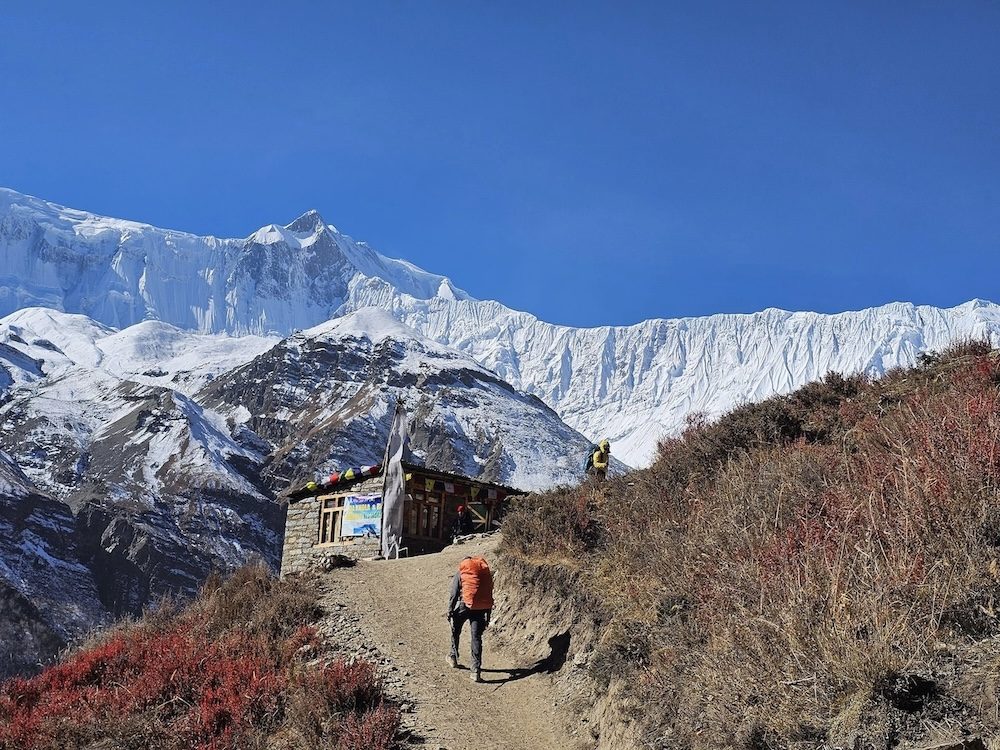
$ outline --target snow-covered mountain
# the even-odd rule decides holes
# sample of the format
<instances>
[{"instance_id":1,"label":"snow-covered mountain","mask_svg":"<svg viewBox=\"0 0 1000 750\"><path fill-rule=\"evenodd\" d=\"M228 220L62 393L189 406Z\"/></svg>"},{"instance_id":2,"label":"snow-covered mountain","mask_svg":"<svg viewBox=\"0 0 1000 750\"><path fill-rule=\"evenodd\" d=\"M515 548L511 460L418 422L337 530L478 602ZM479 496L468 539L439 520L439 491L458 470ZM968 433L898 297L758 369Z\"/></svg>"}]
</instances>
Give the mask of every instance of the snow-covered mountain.
<instances>
[{"instance_id":1,"label":"snow-covered mountain","mask_svg":"<svg viewBox=\"0 0 1000 750\"><path fill-rule=\"evenodd\" d=\"M167 322L179 328L207 333L258 334L287 334L331 319L350 298L353 286L381 287L419 298L441 297L459 299L465 297L447 278L425 272L404 261L388 259L325 224L319 214L311 210L287 226L267 225L243 240L220 239L155 228L148 225L95 216L0 188L0 317L22 308L36 306L83 314L103 324L120 329L148 320Z\"/></svg>"},{"instance_id":2,"label":"snow-covered mountain","mask_svg":"<svg viewBox=\"0 0 1000 750\"><path fill-rule=\"evenodd\" d=\"M650 461L659 437L679 430L690 412L718 414L740 403L791 390L830 371L880 373L889 367L912 363L920 351L940 348L956 338L991 335L1000 330L1000 308L978 300L948 310L902 303L834 315L773 310L752 314L647 321L631 326L580 329L553 325L493 301L476 300L443 277L383 256L326 223L313 211L284 227L271 224L240 240L201 237L92 215L0 189L0 315L33 305L82 313L103 324L123 329L122 336L142 341L128 326L155 320L197 332L285 336L355 310L379 306L423 336L464 353L514 387L539 398L556 411L566 423L593 440L609 436L616 456L637 467Z\"/></svg>"},{"instance_id":3,"label":"snow-covered mountain","mask_svg":"<svg viewBox=\"0 0 1000 750\"><path fill-rule=\"evenodd\" d=\"M590 442L562 422L555 412L538 399L519 392L468 356L423 337L379 308L366 308L289 337L245 365L213 380L194 396L198 401L227 419L235 435L252 434L256 448L269 457L267 471L277 485L300 478L305 466L325 473L334 468L380 461L397 400L402 400L410 417L410 444L414 460L444 470L527 489L538 489L577 480Z\"/></svg>"},{"instance_id":4,"label":"snow-covered mountain","mask_svg":"<svg viewBox=\"0 0 1000 750\"><path fill-rule=\"evenodd\" d=\"M615 454L634 467L650 463L659 438L682 430L687 415L699 411L715 417L741 404L791 391L830 372L880 374L893 367L913 364L919 352L942 349L956 339L1000 337L1000 306L977 300L949 309L901 303L832 315L771 309L752 314L647 321L633 326L578 329L553 325L493 302L421 300L401 295L391 303L395 315L429 337L465 352L520 390L534 394L553 407L567 423L587 436L609 436Z\"/></svg>"},{"instance_id":5,"label":"snow-covered mountain","mask_svg":"<svg viewBox=\"0 0 1000 750\"><path fill-rule=\"evenodd\" d=\"M180 331L162 323L146 323L121 333L82 316L29 307L0 320L0 411L0 584L22 603L16 627L0 616L0 629L7 627L20 636L27 663L0 664L0 672L24 668L94 626L120 614L137 612L142 606L166 593L193 590L211 570L227 570L258 558L276 564L284 515L271 490L259 480L260 457L235 442L223 420L183 393L211 380L213 373L250 359L275 343L272 339L207 336ZM163 357L150 369L150 347L160 347Z\"/></svg>"}]
</instances>

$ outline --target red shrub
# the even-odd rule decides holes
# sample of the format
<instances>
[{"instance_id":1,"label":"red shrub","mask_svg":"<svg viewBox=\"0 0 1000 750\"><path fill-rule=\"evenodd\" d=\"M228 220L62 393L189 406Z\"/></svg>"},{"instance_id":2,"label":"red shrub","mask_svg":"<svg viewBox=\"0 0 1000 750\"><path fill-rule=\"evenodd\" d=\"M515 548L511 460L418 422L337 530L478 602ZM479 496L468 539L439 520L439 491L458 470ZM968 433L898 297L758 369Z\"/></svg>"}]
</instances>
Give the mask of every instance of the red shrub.
<instances>
[{"instance_id":1,"label":"red shrub","mask_svg":"<svg viewBox=\"0 0 1000 750\"><path fill-rule=\"evenodd\" d=\"M297 657L301 654L308 653L315 653L319 648L321 644L319 633L314 626L306 625L301 626L283 643L281 651L282 658L287 661Z\"/></svg>"},{"instance_id":2,"label":"red shrub","mask_svg":"<svg viewBox=\"0 0 1000 750\"><path fill-rule=\"evenodd\" d=\"M339 741L337 745L338 750L387 750L392 747L395 734L399 724L399 713L395 708L382 705L362 714L350 714L342 725Z\"/></svg>"},{"instance_id":3,"label":"red shrub","mask_svg":"<svg viewBox=\"0 0 1000 750\"><path fill-rule=\"evenodd\" d=\"M286 636L277 641L270 637L271 627L250 631L231 621L222 626L203 610L194 609L160 626L145 625L117 631L100 644L80 651L31 679L16 678L0 686L0 749L39 750L79 746L123 732L122 739L137 741L129 732L140 726L151 747L183 747L198 750L232 750L258 744L285 723L291 686L318 690L327 716L336 720L319 722L320 732L347 748L388 748L398 726L398 713L383 702L382 688L372 665L362 662L347 664L337 661L327 667L308 670L289 664L304 646L322 647L316 629L310 625L285 629Z\"/></svg>"}]
</instances>

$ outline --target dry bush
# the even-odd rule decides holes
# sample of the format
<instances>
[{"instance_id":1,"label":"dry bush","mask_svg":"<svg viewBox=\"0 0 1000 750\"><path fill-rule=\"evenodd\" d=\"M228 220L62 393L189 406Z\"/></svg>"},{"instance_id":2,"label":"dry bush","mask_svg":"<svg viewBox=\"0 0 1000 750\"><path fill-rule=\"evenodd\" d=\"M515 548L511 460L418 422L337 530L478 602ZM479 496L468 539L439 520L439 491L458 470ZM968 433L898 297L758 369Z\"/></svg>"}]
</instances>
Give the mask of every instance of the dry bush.
<instances>
[{"instance_id":1,"label":"dry bush","mask_svg":"<svg viewBox=\"0 0 1000 750\"><path fill-rule=\"evenodd\" d=\"M597 544L600 534L594 513L598 500L596 483L588 482L573 488L562 488L540 495L534 495L529 498L513 498L504 520L504 538L508 549L537 560L558 560L569 564Z\"/></svg>"},{"instance_id":2,"label":"dry bush","mask_svg":"<svg viewBox=\"0 0 1000 750\"><path fill-rule=\"evenodd\" d=\"M400 722L397 708L385 702L381 684L372 666L366 662L347 663L340 661L321 671L315 670L304 674L296 681L289 693L286 709L289 722L298 743L310 748L338 750L380 748L391 747ZM344 731L330 731L330 723L339 719L344 722Z\"/></svg>"},{"instance_id":3,"label":"dry bush","mask_svg":"<svg viewBox=\"0 0 1000 750\"><path fill-rule=\"evenodd\" d=\"M567 543L561 549L605 608L609 625L591 667L598 680L623 679L636 703L649 709L642 718L651 747L894 747L906 733L915 736L945 715L962 716L968 731L1000 730L996 707L985 709L976 680L956 669L952 654L973 652L1000 630L994 607L1000 578L1000 373L993 352L970 343L876 382L830 376L793 394L740 408L713 424L696 419L680 438L663 442L655 465L607 488L605 501L589 509L586 525L602 529L596 544ZM546 526L548 519L577 518L573 489L526 500L517 518L530 520L504 542L519 555L549 559L544 551L558 548L565 521ZM978 683L997 686L995 654Z\"/></svg>"},{"instance_id":4,"label":"dry bush","mask_svg":"<svg viewBox=\"0 0 1000 750\"><path fill-rule=\"evenodd\" d=\"M219 575L211 575L203 586L199 596L191 605L193 611L198 612L208 628L216 633L236 628L274 640L280 640L304 624L316 622L322 614L314 581L298 575L279 582L264 564L242 567L225 580Z\"/></svg>"}]
</instances>

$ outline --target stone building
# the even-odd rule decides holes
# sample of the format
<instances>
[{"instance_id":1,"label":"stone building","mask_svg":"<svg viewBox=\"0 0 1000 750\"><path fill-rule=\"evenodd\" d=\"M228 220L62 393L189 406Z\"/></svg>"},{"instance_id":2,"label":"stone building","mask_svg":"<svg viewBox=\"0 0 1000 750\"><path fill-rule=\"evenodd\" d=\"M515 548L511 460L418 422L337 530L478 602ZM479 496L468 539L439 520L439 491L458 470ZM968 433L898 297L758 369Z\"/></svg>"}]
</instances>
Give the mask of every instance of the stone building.
<instances>
[{"instance_id":1,"label":"stone building","mask_svg":"<svg viewBox=\"0 0 1000 750\"><path fill-rule=\"evenodd\" d=\"M381 470L376 473L338 481L314 491L300 490L291 494L287 512L280 575L325 567L325 558L342 555L357 559L380 556L382 496L384 478ZM460 506L469 509L474 533L495 529L508 496L524 494L517 489L405 463L405 491L402 555L415 555L438 551L450 543Z\"/></svg>"}]
</instances>

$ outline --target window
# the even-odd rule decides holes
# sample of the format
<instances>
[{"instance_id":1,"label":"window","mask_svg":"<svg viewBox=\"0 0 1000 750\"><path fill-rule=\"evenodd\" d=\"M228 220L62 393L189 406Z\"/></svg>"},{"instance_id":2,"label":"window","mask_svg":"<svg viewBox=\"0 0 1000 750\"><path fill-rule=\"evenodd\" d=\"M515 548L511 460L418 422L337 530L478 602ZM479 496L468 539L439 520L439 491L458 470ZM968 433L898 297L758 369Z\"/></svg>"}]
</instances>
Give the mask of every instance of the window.
<instances>
[{"instance_id":1,"label":"window","mask_svg":"<svg viewBox=\"0 0 1000 750\"><path fill-rule=\"evenodd\" d=\"M340 540L341 522L346 495L323 499L320 510L318 536L317 544L329 544Z\"/></svg>"},{"instance_id":2,"label":"window","mask_svg":"<svg viewBox=\"0 0 1000 750\"><path fill-rule=\"evenodd\" d=\"M442 537L441 530L441 515L439 506L432 506L430 509L430 524L429 524L427 536L438 538Z\"/></svg>"},{"instance_id":3,"label":"window","mask_svg":"<svg viewBox=\"0 0 1000 750\"><path fill-rule=\"evenodd\" d=\"M404 530L405 534L412 536L417 534L417 518L418 512L415 500L410 499L405 509L405 519Z\"/></svg>"},{"instance_id":4,"label":"window","mask_svg":"<svg viewBox=\"0 0 1000 750\"><path fill-rule=\"evenodd\" d=\"M429 493L415 493L407 498L408 502L405 514L405 533L409 536L437 539L442 537L443 514L442 509L442 500L440 495Z\"/></svg>"}]
</instances>

